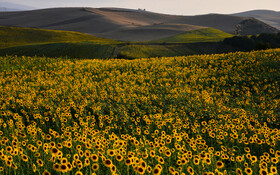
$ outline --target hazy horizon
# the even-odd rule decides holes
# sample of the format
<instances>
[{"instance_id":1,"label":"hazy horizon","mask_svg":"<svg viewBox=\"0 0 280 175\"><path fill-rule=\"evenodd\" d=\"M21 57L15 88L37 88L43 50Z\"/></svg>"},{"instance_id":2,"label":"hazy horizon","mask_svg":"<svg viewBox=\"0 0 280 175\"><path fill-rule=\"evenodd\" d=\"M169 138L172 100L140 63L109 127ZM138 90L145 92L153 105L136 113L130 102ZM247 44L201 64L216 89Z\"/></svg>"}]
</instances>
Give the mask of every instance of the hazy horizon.
<instances>
[{"instance_id":1,"label":"hazy horizon","mask_svg":"<svg viewBox=\"0 0 280 175\"><path fill-rule=\"evenodd\" d=\"M10 3L25 6L32 8L39 9L59 7L91 7L95 8L108 7L135 9L139 8L154 12L161 13L179 15L195 15L213 13L229 14L247 11L254 10L269 10L280 11L280 0L268 0L264 2L259 0L256 1L250 0L245 1L241 0L229 0L225 3L224 1L220 0L214 0L210 1L204 0L193 0L189 1L183 0L174 0L171 2L167 0L155 0L151 1L147 0L118 0L120 1L112 0L85 0L81 1L73 0L59 0L61 1L53 0L46 1L40 0L24 0L24 2L21 0L11 0L7 1L0 0L0 8L1 4Z\"/></svg>"}]
</instances>

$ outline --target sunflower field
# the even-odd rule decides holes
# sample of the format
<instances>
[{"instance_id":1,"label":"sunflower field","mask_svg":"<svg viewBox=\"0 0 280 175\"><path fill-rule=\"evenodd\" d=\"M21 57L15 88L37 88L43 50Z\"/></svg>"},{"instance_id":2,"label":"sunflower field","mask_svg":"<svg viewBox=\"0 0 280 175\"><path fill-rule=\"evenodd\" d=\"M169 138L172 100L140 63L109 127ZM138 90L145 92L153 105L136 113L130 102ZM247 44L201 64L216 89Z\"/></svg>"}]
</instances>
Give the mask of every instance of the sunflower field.
<instances>
[{"instance_id":1,"label":"sunflower field","mask_svg":"<svg viewBox=\"0 0 280 175\"><path fill-rule=\"evenodd\" d=\"M101 175L114 174L125 175L154 174L190 175L237 174L279 174L280 166L280 49L263 51L243 52L215 55L206 55L179 57L145 58L132 60L116 59L97 60L59 59L40 57L22 57L10 56L0 57L0 174L85 175Z\"/></svg>"}]
</instances>

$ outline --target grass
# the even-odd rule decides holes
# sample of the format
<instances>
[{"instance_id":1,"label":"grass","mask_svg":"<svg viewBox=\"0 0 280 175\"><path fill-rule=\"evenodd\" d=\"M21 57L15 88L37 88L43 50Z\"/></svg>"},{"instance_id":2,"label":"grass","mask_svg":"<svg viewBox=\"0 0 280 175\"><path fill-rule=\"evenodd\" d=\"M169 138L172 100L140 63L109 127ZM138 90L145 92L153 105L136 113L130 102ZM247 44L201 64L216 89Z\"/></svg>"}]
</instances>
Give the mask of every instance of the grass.
<instances>
[{"instance_id":1,"label":"grass","mask_svg":"<svg viewBox=\"0 0 280 175\"><path fill-rule=\"evenodd\" d=\"M154 57L169 56L173 56L181 54L177 52L178 51L173 50L169 47L162 45L138 45L134 44L136 45L127 45L120 48L120 50L119 55L123 56L125 58L141 58ZM185 54L187 53L186 51Z\"/></svg>"},{"instance_id":2,"label":"grass","mask_svg":"<svg viewBox=\"0 0 280 175\"><path fill-rule=\"evenodd\" d=\"M168 44L134 44L100 44L89 42L81 42L79 43L59 43L39 44L19 46L0 49L0 56L10 55L25 56L37 56L56 57L54 58L62 57L77 58L81 59L90 58L88 59L97 58L124 58L131 59L147 57L179 56L187 55L200 54L222 53L231 52L235 49L226 46L221 43L204 43Z\"/></svg>"},{"instance_id":3,"label":"grass","mask_svg":"<svg viewBox=\"0 0 280 175\"><path fill-rule=\"evenodd\" d=\"M226 38L233 37L233 35L226 33L217 29L211 28L205 28L201 29L190 31L180 34L166 38L152 41L149 42L154 43L188 43L207 42L214 42L221 41Z\"/></svg>"},{"instance_id":4,"label":"grass","mask_svg":"<svg viewBox=\"0 0 280 175\"><path fill-rule=\"evenodd\" d=\"M119 41L108 39L101 38L90 35L77 32L65 31L54 30L38 29L33 28L13 27L9 27L1 26L0 29L0 48L3 48L19 46L35 44L57 43L64 42L90 42L99 44L114 43L120 43Z\"/></svg>"},{"instance_id":5,"label":"grass","mask_svg":"<svg viewBox=\"0 0 280 175\"><path fill-rule=\"evenodd\" d=\"M215 46L218 44L211 43L207 45L196 43L197 42L203 42L218 41L225 37L230 37L231 35L212 28L203 29L192 31L165 39L149 42L136 43L136 42L127 43L114 40L100 38L90 35L74 32L51 30L29 28L13 27L0 27L0 55L3 56L7 55L30 56L62 57L77 58L112 58L116 57L121 58L128 58L130 59L135 58L150 57L173 56L179 56L195 54L214 53L222 53L217 51L217 47L223 48L224 46ZM231 49L225 48L225 52L231 51ZM196 45L188 45L188 43L193 43Z\"/></svg>"},{"instance_id":6,"label":"grass","mask_svg":"<svg viewBox=\"0 0 280 175\"><path fill-rule=\"evenodd\" d=\"M7 55L29 56L43 56L56 58L61 57L65 57L82 59L89 58L110 58L114 57L114 53L116 46L117 45L111 44L101 44L89 42L82 42L74 43L70 42L68 43L51 43L47 44L27 45L0 49L0 55L4 56Z\"/></svg>"},{"instance_id":7,"label":"grass","mask_svg":"<svg viewBox=\"0 0 280 175\"><path fill-rule=\"evenodd\" d=\"M210 55L151 58L144 58L132 60L116 59L101 60L97 59L85 60L39 57L24 57L10 56L0 57L0 174L23 174L27 175L38 174L92 175L111 174L154 174L197 174L278 174L280 167L279 159L280 155L280 90L280 49L272 50Z\"/></svg>"},{"instance_id":8,"label":"grass","mask_svg":"<svg viewBox=\"0 0 280 175\"><path fill-rule=\"evenodd\" d=\"M221 44L217 43L206 43L178 44L164 45L166 44L99 44L88 42L84 42L80 43L54 43L33 45L29 45L13 47L8 48L0 49L0 56L10 55L25 56L43 56L56 58L63 57L83 59L104 58L124 58L129 59L154 57L173 56L178 56L198 54L213 53L229 52L233 51L232 48L227 48Z\"/></svg>"}]
</instances>

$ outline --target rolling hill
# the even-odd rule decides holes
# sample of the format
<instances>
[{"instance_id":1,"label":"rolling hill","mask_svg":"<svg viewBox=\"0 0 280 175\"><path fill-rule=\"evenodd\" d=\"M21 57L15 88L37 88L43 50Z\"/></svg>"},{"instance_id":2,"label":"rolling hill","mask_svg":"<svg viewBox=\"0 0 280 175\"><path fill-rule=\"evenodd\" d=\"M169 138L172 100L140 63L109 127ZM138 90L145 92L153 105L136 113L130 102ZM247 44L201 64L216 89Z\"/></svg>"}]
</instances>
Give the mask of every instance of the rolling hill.
<instances>
[{"instance_id":1,"label":"rolling hill","mask_svg":"<svg viewBox=\"0 0 280 175\"><path fill-rule=\"evenodd\" d=\"M238 16L242 16L253 17L270 25L280 30L280 12L269 10L251 10L253 11L249 11L233 14L231 15Z\"/></svg>"},{"instance_id":2,"label":"rolling hill","mask_svg":"<svg viewBox=\"0 0 280 175\"><path fill-rule=\"evenodd\" d=\"M219 47L225 47L215 43L203 44L199 42L219 41L227 37L231 37L232 35L213 28L203 28L187 32L160 40L145 42L125 42L97 37L90 35L77 32L42 29L15 27L1 27L0 29L0 55L37 56L59 57L82 58L111 58L115 57L122 58L134 58L158 56L173 56L186 55L198 53L220 53L223 51L232 51L229 49L216 49ZM195 45L190 43L198 43ZM183 25L179 27L184 27Z\"/></svg>"},{"instance_id":3,"label":"rolling hill","mask_svg":"<svg viewBox=\"0 0 280 175\"><path fill-rule=\"evenodd\" d=\"M89 42L99 44L111 43L109 44L117 43L121 43L118 41L101 38L86 34L76 32L64 31L55 30L37 29L32 28L14 27L6 27L0 26L0 48L4 48L18 46L36 44L56 43L67 42Z\"/></svg>"},{"instance_id":4,"label":"rolling hill","mask_svg":"<svg viewBox=\"0 0 280 175\"><path fill-rule=\"evenodd\" d=\"M162 39L194 30L205 28L215 28L227 33L234 34L243 34L272 33L280 31L272 27L253 18L228 15L212 14L192 16L183 16L160 14L141 10L137 10L114 8L53 8L51 9L46 9L18 12L0 12L0 26L13 26L37 28L58 30L75 31L90 34L99 37L128 41L146 41Z\"/></svg>"},{"instance_id":5,"label":"rolling hill","mask_svg":"<svg viewBox=\"0 0 280 175\"><path fill-rule=\"evenodd\" d=\"M234 35L226 33L217 29L211 28L205 28L201 29L190 31L180 34L166 38L165 38L158 40L151 41L151 42L158 43L188 43L207 42L212 42L221 41L226 38L233 37Z\"/></svg>"}]
</instances>

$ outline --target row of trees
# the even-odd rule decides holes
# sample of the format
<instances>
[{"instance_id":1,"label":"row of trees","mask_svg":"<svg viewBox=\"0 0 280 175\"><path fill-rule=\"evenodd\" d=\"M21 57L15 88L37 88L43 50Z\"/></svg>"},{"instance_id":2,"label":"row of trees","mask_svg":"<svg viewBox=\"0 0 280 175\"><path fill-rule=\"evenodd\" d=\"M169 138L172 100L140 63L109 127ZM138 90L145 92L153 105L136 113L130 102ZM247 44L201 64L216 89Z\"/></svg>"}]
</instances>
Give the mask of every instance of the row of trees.
<instances>
[{"instance_id":1,"label":"row of trees","mask_svg":"<svg viewBox=\"0 0 280 175\"><path fill-rule=\"evenodd\" d=\"M262 33L264 34L262 34L250 36L235 36L231 38L228 38L224 39L223 43L226 44L230 45L237 48L242 51L261 50L272 48L280 48L280 32L276 34Z\"/></svg>"}]
</instances>

